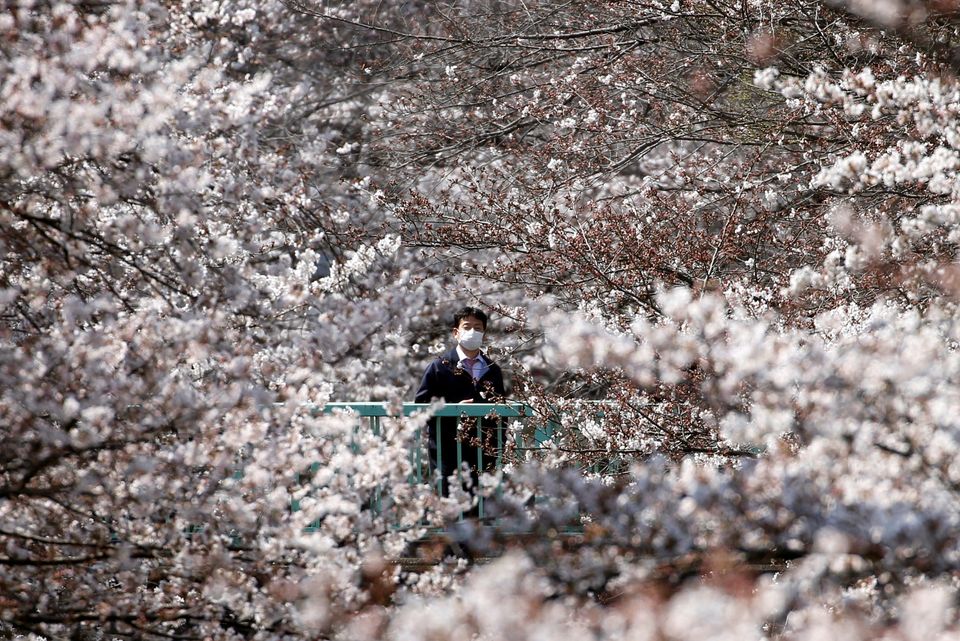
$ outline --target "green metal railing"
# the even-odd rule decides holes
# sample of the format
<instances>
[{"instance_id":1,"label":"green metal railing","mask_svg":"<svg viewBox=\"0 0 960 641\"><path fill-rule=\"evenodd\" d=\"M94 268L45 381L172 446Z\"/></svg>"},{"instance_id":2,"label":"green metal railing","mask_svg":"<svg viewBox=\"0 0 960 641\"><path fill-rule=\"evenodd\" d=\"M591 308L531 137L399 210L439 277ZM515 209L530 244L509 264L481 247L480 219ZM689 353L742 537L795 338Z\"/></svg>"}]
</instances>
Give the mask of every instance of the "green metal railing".
<instances>
[{"instance_id":1,"label":"green metal railing","mask_svg":"<svg viewBox=\"0 0 960 641\"><path fill-rule=\"evenodd\" d=\"M459 479L464 462L478 470L485 468L480 448L465 442L473 435L478 443L484 441L484 432L491 433L496 437L495 447L488 456L494 457L492 472L502 471L507 451L514 454L540 448L553 436L554 424L507 430L507 421L524 422L533 415L532 409L523 404L486 404L472 403L450 404L438 409L430 410L432 404L416 403L405 403L395 409L384 403L368 402L329 403L321 410L326 414L341 412L351 413L366 421L367 427L374 436L381 434L381 419L388 417L410 416L419 412L430 411L431 417L426 429L433 430L433 437L436 444L436 471L431 472L426 438L419 438L410 452L411 473L409 482L423 485L428 479L437 494L442 492L443 482L438 470L444 469L445 456L454 456ZM441 431L455 428L465 439L457 438L454 452L444 452ZM371 508L379 512L382 492L378 489L371 500ZM477 509L479 517L484 517L484 498L479 494ZM476 461L467 459L472 453L478 457ZM298 510L300 506L295 503L291 509ZM468 421L468 430L461 430ZM464 431L474 432L468 435Z\"/></svg>"}]
</instances>

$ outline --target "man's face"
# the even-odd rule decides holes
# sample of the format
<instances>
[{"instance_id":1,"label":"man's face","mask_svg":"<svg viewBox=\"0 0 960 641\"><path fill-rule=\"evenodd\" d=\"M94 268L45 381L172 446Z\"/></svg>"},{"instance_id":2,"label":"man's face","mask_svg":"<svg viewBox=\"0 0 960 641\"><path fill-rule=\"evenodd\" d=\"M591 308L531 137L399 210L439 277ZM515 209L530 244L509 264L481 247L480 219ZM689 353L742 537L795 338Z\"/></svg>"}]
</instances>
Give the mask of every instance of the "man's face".
<instances>
[{"instance_id":1,"label":"man's face","mask_svg":"<svg viewBox=\"0 0 960 641\"><path fill-rule=\"evenodd\" d=\"M483 322L473 316L467 316L461 319L459 324L453 331L454 339L460 340L460 331L466 331L470 329L474 329L479 332L484 332L485 328Z\"/></svg>"}]
</instances>

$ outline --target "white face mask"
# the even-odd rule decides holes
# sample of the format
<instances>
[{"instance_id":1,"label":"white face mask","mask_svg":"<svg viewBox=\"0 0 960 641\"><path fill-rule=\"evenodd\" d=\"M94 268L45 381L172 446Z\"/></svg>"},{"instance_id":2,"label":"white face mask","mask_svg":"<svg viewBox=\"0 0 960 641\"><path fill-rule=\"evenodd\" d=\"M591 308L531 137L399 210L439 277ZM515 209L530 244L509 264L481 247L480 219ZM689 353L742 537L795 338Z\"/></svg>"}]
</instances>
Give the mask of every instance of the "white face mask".
<instances>
[{"instance_id":1,"label":"white face mask","mask_svg":"<svg viewBox=\"0 0 960 641\"><path fill-rule=\"evenodd\" d=\"M472 351L480 348L482 344L484 333L475 329L467 329L465 330L458 330L459 344L464 350Z\"/></svg>"}]
</instances>

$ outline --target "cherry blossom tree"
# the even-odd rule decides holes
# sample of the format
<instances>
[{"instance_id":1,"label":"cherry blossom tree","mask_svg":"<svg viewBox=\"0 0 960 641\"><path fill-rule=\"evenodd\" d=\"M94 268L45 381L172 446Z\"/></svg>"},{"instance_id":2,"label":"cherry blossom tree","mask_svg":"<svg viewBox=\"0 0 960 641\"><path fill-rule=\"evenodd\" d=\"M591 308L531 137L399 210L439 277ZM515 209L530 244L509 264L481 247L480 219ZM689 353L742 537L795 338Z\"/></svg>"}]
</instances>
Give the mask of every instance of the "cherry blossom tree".
<instances>
[{"instance_id":1,"label":"cherry blossom tree","mask_svg":"<svg viewBox=\"0 0 960 641\"><path fill-rule=\"evenodd\" d=\"M409 444L417 434L418 420L395 421L378 437L356 431L350 417L322 417L315 410L332 397L399 398L408 382L402 337L415 309L434 294L431 283L411 282L427 270L399 256L399 238L366 225L381 216L382 200L367 184L372 172L354 141L376 103L377 83L340 72L348 47L366 44L358 33L340 34L334 52L313 52L311 27L277 4L238 2L173 4L151 1L111 3L12 3L2 13L0 244L2 470L0 478L0 628L4 635L245 638L321 631L392 589L395 571L378 560L397 556L428 522L432 496L407 485ZM371 497L382 486L397 485L378 513L370 509Z\"/></svg>"},{"instance_id":2,"label":"cherry blossom tree","mask_svg":"<svg viewBox=\"0 0 960 641\"><path fill-rule=\"evenodd\" d=\"M417 3L265 2L10 2L0 16L0 381L0 635L15 638L532 638L541 636L686 639L949 638L957 634L957 379L956 248L957 168L956 7L947 2L495 2ZM539 452L512 452L504 475L482 479L497 525L452 524L441 541L469 555L504 554L486 566L442 554L437 565L413 570L395 561L461 506L411 482L410 451L430 413L386 420L376 436L352 417L319 411L330 400L402 401L426 358L445 340L444 310L466 299L497 313L496 353L514 374L514 394L557 428Z\"/></svg>"},{"instance_id":3,"label":"cherry blossom tree","mask_svg":"<svg viewBox=\"0 0 960 641\"><path fill-rule=\"evenodd\" d=\"M425 164L446 170L443 179L391 190L403 222L403 235L469 276L478 276L540 300L521 309L503 305L522 327L516 348L531 334L543 334L545 365L529 357L516 366L575 373L575 387L611 400L602 417L529 382L520 391L546 414L563 406L565 425L533 471L513 477L517 493L500 507L525 532L523 555L545 574L532 602L653 589L666 575L669 608L725 600L726 588L690 592L684 577L711 572L710 564L792 564L780 578L784 593L735 570L730 589L779 603L750 623L734 615L728 628L687 630L660 618L643 623L669 638L739 637L737 624L758 634L802 639L842 628L853 638L908 635L925 594L934 600L930 634L950 634L957 550L954 538L955 297L953 293L956 99L950 43L956 28L952 3L583 3L572 5L526 2L520 7L468 2L448 8L441 31L411 28L397 37L410 44L409 73L419 80L395 105L395 122L410 123L390 138L398 169ZM614 459L621 475L588 481L582 471L540 471ZM465 603L446 631L482 619ZM552 496L531 516L525 508L525 491ZM560 541L555 534L574 522L585 527L580 539ZM496 636L495 628L478 623L472 630Z\"/></svg>"}]
</instances>

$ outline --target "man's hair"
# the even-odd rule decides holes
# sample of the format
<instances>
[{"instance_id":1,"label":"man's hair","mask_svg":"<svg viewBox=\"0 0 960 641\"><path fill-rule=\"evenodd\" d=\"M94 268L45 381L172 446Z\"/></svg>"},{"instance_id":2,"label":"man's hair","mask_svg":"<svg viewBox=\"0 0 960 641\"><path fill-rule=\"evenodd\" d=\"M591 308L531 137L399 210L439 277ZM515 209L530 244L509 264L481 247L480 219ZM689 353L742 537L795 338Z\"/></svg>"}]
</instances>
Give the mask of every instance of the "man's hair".
<instances>
[{"instance_id":1,"label":"man's hair","mask_svg":"<svg viewBox=\"0 0 960 641\"><path fill-rule=\"evenodd\" d=\"M477 308L469 306L465 306L454 314L451 327L455 328L459 327L461 321L465 318L471 316L476 318L482 322L484 330L486 330L488 318L486 314L481 310Z\"/></svg>"}]
</instances>

